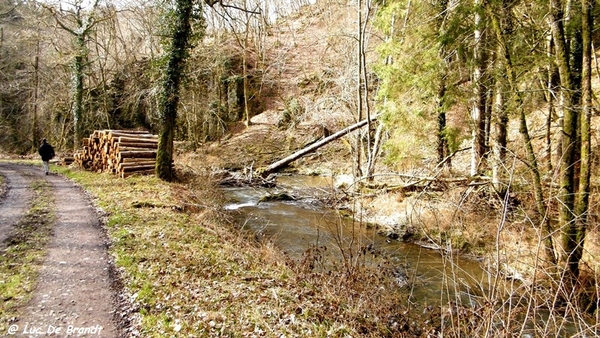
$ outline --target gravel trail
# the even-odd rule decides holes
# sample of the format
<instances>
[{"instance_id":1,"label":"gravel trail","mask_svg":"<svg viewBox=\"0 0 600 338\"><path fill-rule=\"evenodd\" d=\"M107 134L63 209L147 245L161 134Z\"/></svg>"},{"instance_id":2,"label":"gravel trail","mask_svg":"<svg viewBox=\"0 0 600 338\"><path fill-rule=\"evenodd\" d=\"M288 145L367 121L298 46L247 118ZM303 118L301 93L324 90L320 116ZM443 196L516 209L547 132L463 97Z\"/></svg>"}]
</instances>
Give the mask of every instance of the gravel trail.
<instances>
[{"instance_id":1,"label":"gravel trail","mask_svg":"<svg viewBox=\"0 0 600 338\"><path fill-rule=\"evenodd\" d=\"M54 225L52 238L48 246L48 251L40 270L36 288L32 298L21 312L22 316L9 328L16 337L35 337L46 336L69 337L102 337L115 338L121 336L114 314L117 308L116 293L112 286L109 257L107 253L107 244L95 210L84 191L72 182L56 174L44 175L43 171L37 167L0 163L0 172L8 178L9 188L4 205L10 205L12 197L19 200L18 205L27 204L27 198L31 194L22 176L32 176L46 179L51 187L55 201L56 221ZM11 211L15 220L28 209L20 207L19 211ZM21 195L11 195L12 190L16 194L19 188Z\"/></svg>"}]
</instances>

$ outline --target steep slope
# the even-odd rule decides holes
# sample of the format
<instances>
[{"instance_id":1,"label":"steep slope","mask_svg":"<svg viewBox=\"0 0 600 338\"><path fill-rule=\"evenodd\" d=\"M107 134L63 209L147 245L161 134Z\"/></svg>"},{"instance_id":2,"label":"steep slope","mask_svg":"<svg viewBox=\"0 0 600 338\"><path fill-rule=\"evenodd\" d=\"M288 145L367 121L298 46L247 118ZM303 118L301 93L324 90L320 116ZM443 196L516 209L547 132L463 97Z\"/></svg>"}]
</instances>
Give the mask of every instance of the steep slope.
<instances>
[{"instance_id":1,"label":"steep slope","mask_svg":"<svg viewBox=\"0 0 600 338\"><path fill-rule=\"evenodd\" d=\"M231 129L231 134L218 144L214 144L200 156L208 156L211 164L229 168L252 167L264 166L322 137L355 122L356 106L357 49L356 30L357 18L356 9L349 3L329 1L303 7L296 13L280 19L270 27L264 42L265 57L263 62L266 66L261 74L262 93L270 93L262 96L265 109L254 116L248 129L241 124ZM347 136L344 140L335 142L321 149L317 153L292 164L303 167L308 163L327 163L326 167L318 166L313 170L330 172L347 170L351 136ZM368 58L375 58L374 48L368 48Z\"/></svg>"}]
</instances>

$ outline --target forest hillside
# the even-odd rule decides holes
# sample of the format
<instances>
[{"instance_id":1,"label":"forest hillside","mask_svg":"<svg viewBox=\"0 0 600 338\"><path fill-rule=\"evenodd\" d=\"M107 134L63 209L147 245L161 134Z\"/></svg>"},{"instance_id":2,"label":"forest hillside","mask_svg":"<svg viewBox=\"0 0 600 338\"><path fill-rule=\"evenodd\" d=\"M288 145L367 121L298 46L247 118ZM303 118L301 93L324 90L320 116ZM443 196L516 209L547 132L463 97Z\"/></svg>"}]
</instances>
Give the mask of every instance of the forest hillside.
<instances>
[{"instance_id":1,"label":"forest hillside","mask_svg":"<svg viewBox=\"0 0 600 338\"><path fill-rule=\"evenodd\" d=\"M4 154L34 158L41 139L46 138L56 147L61 159L71 157L103 134L145 130L152 145L150 171L163 181L184 183L208 176L215 185L233 180L238 184L259 185L273 178L262 175L270 164L363 120L366 125L272 172L327 176L334 183L319 201L346 212L362 226L375 227L391 241L406 241L435 251L444 257L473 260L498 279L519 283L518 291L496 303L499 292L481 296L484 304L506 309L506 299L519 298L518 311L508 313L508 318L536 309L573 316L585 324L597 317L599 256L598 123L597 112L600 75L595 45L600 35L594 25L599 6L591 1L429 1L293 1L285 2L192 1L111 3L99 2L22 2L0 1L0 149Z\"/></svg>"}]
</instances>

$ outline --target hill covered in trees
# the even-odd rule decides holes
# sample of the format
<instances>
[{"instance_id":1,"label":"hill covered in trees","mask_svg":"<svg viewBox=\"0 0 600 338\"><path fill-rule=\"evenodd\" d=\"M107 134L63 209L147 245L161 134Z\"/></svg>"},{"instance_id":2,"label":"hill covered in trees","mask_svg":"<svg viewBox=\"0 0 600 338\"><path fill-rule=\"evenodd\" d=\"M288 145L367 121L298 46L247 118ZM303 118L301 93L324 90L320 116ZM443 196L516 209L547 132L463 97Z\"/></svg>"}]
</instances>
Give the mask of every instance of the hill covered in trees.
<instances>
[{"instance_id":1,"label":"hill covered in trees","mask_svg":"<svg viewBox=\"0 0 600 338\"><path fill-rule=\"evenodd\" d=\"M399 207L412 209L402 216L393 232L412 235L441 247L482 254L491 266L526 272L528 281L543 280L550 295L592 313L597 307L598 230L597 155L596 93L600 79L594 43L598 36L593 24L598 10L596 2L458 1L326 2L312 4L300 2L277 3L221 2L188 3L189 15L181 22L181 2L91 3L77 1L70 3L0 2L1 38L0 45L0 149L7 153L30 154L44 136L66 154L79 146L80 139L99 129L144 129L160 135L166 128L173 136L162 144L176 142L176 158L197 157L213 165L230 169L258 168L352 123L378 116L377 120L319 153L318 157L301 162L317 173L350 174L356 182L351 192L363 200L369 213L384 208L386 199L400 201ZM181 57L181 79L174 92L166 94L173 57ZM176 49L177 31L184 26L189 34L180 51ZM175 97L172 113L164 108ZM174 125L166 124L166 115L173 115Z\"/></svg>"}]
</instances>

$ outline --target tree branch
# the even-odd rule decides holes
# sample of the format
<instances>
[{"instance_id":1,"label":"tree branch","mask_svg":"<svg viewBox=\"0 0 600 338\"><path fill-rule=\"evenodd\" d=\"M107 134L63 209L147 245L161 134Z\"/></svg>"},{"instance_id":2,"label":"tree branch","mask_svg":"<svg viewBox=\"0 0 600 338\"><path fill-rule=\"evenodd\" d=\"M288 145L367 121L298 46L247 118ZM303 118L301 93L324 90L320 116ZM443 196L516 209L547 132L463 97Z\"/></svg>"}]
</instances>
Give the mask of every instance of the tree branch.
<instances>
[{"instance_id":1,"label":"tree branch","mask_svg":"<svg viewBox=\"0 0 600 338\"><path fill-rule=\"evenodd\" d=\"M212 8L214 8L214 5L217 4L224 8L231 8L244 12L251 14L259 15L263 13L259 9L259 11L250 10L236 6L236 5L227 4L223 3L223 0L205 0L205 3L211 7Z\"/></svg>"}]
</instances>

